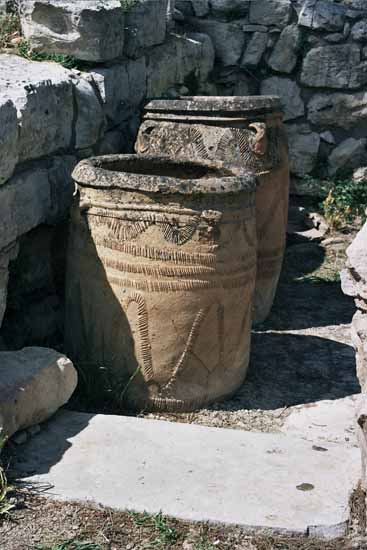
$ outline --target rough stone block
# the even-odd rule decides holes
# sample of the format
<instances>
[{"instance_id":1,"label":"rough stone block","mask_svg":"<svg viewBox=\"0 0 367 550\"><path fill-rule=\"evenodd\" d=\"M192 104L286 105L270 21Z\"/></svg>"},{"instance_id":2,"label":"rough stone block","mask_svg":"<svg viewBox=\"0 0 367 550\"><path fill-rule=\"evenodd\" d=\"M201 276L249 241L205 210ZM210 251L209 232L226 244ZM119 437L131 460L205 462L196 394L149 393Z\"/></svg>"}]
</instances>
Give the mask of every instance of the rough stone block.
<instances>
[{"instance_id":1,"label":"rough stone block","mask_svg":"<svg viewBox=\"0 0 367 550\"><path fill-rule=\"evenodd\" d=\"M363 393L367 393L367 312L358 310L353 317L351 332L353 345L356 351L356 362L357 376Z\"/></svg>"},{"instance_id":2,"label":"rough stone block","mask_svg":"<svg viewBox=\"0 0 367 550\"><path fill-rule=\"evenodd\" d=\"M0 352L0 426L5 434L9 436L17 431L39 423L47 419L69 400L76 387L77 381L77 373L70 360L56 351L45 348L26 348L16 352Z\"/></svg>"},{"instance_id":3,"label":"rough stone block","mask_svg":"<svg viewBox=\"0 0 367 550\"><path fill-rule=\"evenodd\" d=\"M71 73L58 64L46 62L42 63L29 61L17 56L0 54L0 88L3 96L10 99L17 109L19 125L19 137L18 141L19 161L24 161L48 155L60 149L68 148L71 143L74 112L73 101L73 90Z\"/></svg>"},{"instance_id":4,"label":"rough stone block","mask_svg":"<svg viewBox=\"0 0 367 550\"><path fill-rule=\"evenodd\" d=\"M241 60L241 66L248 67L255 67L259 64L266 49L267 48L268 38L267 34L262 32L254 32L247 46L243 56Z\"/></svg>"},{"instance_id":5,"label":"rough stone block","mask_svg":"<svg viewBox=\"0 0 367 550\"><path fill-rule=\"evenodd\" d=\"M354 170L352 169L359 167L367 162L367 139L365 138L360 139L348 138L338 145L331 153L328 160L328 171L330 178L339 175L343 176Z\"/></svg>"},{"instance_id":6,"label":"rough stone block","mask_svg":"<svg viewBox=\"0 0 367 550\"><path fill-rule=\"evenodd\" d=\"M123 63L114 64L109 67L98 67L91 69L90 74L96 85L99 91L105 114L110 125L116 126L126 118L126 114L131 112L131 107L136 107L144 100L146 93L146 68L145 57L135 60L130 60Z\"/></svg>"},{"instance_id":7,"label":"rough stone block","mask_svg":"<svg viewBox=\"0 0 367 550\"><path fill-rule=\"evenodd\" d=\"M101 104L92 85L85 78L79 78L75 83L74 89L75 93L76 116L75 129L75 149L81 149L91 147L99 141L104 125L104 112Z\"/></svg>"},{"instance_id":8,"label":"rough stone block","mask_svg":"<svg viewBox=\"0 0 367 550\"><path fill-rule=\"evenodd\" d=\"M0 97L0 178L0 185L4 183L12 174L18 160L18 129L17 112L15 107L12 102L8 99Z\"/></svg>"},{"instance_id":9,"label":"rough stone block","mask_svg":"<svg viewBox=\"0 0 367 550\"><path fill-rule=\"evenodd\" d=\"M226 66L235 65L239 60L243 50L245 42L244 34L240 26L230 23L223 22L210 19L204 19L188 18L189 25L195 30L207 34L211 39L213 43L216 58L222 65Z\"/></svg>"},{"instance_id":10,"label":"rough stone block","mask_svg":"<svg viewBox=\"0 0 367 550\"><path fill-rule=\"evenodd\" d=\"M367 80L367 69L366 62L361 62L361 55L359 46L352 44L327 46L314 48L309 51L304 59L301 76L301 83L307 86L314 87L325 87L336 88L355 89L363 85Z\"/></svg>"},{"instance_id":11,"label":"rough stone block","mask_svg":"<svg viewBox=\"0 0 367 550\"><path fill-rule=\"evenodd\" d=\"M315 30L321 30L333 32L342 30L344 25L347 9L344 5L337 4L329 0L307 0L304 5L300 13L298 23L302 26Z\"/></svg>"},{"instance_id":12,"label":"rough stone block","mask_svg":"<svg viewBox=\"0 0 367 550\"><path fill-rule=\"evenodd\" d=\"M232 19L239 18L244 16L248 13L251 2L251 0L211 0L210 3L211 12L215 15L213 16L224 17L229 15ZM197 17L199 15L196 13Z\"/></svg>"},{"instance_id":13,"label":"rough stone block","mask_svg":"<svg viewBox=\"0 0 367 550\"><path fill-rule=\"evenodd\" d=\"M125 43L124 52L127 56L134 57L140 56L143 49L158 45L164 42L166 34L166 17L168 0L141 0L125 12Z\"/></svg>"},{"instance_id":14,"label":"rough stone block","mask_svg":"<svg viewBox=\"0 0 367 550\"><path fill-rule=\"evenodd\" d=\"M277 77L275 76L262 80L260 89L262 95L275 95L280 97L284 113L284 120L287 121L295 119L303 115L305 111L304 104L300 94L300 88L296 82L288 78Z\"/></svg>"},{"instance_id":15,"label":"rough stone block","mask_svg":"<svg viewBox=\"0 0 367 550\"><path fill-rule=\"evenodd\" d=\"M297 25L290 25L284 28L268 60L268 65L275 71L290 74L296 66L301 37L301 33Z\"/></svg>"},{"instance_id":16,"label":"rough stone block","mask_svg":"<svg viewBox=\"0 0 367 550\"><path fill-rule=\"evenodd\" d=\"M64 54L73 56L84 61L103 62L117 58L123 53L124 38L125 16L119 0L72 0L20 0L20 7L21 22L24 35L33 50L48 53Z\"/></svg>"},{"instance_id":17,"label":"rough stone block","mask_svg":"<svg viewBox=\"0 0 367 550\"><path fill-rule=\"evenodd\" d=\"M356 41L361 42L367 42L367 21L363 20L356 23L355 24L352 28L351 33L352 38Z\"/></svg>"},{"instance_id":18,"label":"rough stone block","mask_svg":"<svg viewBox=\"0 0 367 550\"><path fill-rule=\"evenodd\" d=\"M55 223L65 216L71 203L72 194L74 189L71 177L71 171L76 162L73 156L57 157L41 163L15 175L4 185L0 189L0 250L41 223Z\"/></svg>"},{"instance_id":19,"label":"rough stone block","mask_svg":"<svg viewBox=\"0 0 367 550\"><path fill-rule=\"evenodd\" d=\"M191 33L184 36L171 36L170 40L163 45L155 47L147 57L147 97L152 98L161 96L170 88L177 85L182 85L187 82L191 86L198 87L201 83L206 81L214 63L214 50L210 39L206 34ZM193 88L189 92L194 93Z\"/></svg>"},{"instance_id":20,"label":"rough stone block","mask_svg":"<svg viewBox=\"0 0 367 550\"><path fill-rule=\"evenodd\" d=\"M290 19L292 11L291 2L290 0L256 0L251 2L249 15L250 23L259 24L268 26L269 25L283 26L287 25Z\"/></svg>"},{"instance_id":21,"label":"rough stone block","mask_svg":"<svg viewBox=\"0 0 367 550\"><path fill-rule=\"evenodd\" d=\"M365 223L363 227L359 232L347 250L347 256L349 260L350 264L353 268L363 280L366 284L366 294L367 292L367 223Z\"/></svg>"},{"instance_id":22,"label":"rough stone block","mask_svg":"<svg viewBox=\"0 0 367 550\"><path fill-rule=\"evenodd\" d=\"M359 92L354 94L337 93L331 94L317 94L313 96L308 104L308 118L311 123L320 127L336 127L348 130L356 126L366 124L367 122L367 92Z\"/></svg>"},{"instance_id":23,"label":"rough stone block","mask_svg":"<svg viewBox=\"0 0 367 550\"><path fill-rule=\"evenodd\" d=\"M317 160L320 142L320 137L318 133L312 131L307 124L297 125L298 124L286 125L288 136L290 169L291 173L299 177L303 177L311 172L315 167Z\"/></svg>"}]
</instances>

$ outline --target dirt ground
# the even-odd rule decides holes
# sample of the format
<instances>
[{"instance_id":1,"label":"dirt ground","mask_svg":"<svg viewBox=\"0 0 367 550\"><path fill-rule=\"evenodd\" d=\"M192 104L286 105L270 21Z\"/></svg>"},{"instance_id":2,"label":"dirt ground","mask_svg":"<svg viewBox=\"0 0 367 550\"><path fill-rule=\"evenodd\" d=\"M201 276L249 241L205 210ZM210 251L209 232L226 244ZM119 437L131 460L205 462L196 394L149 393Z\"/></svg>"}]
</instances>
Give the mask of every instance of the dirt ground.
<instances>
[{"instance_id":1,"label":"dirt ground","mask_svg":"<svg viewBox=\"0 0 367 550\"><path fill-rule=\"evenodd\" d=\"M123 512L72 503L51 502L42 497L33 495L26 498L22 507L10 515L8 519L0 520L0 550L7 550L338 550L367 549L367 543L359 536L329 540L320 540L303 537L278 537L262 535L254 536L245 535L240 528L232 527L209 526L205 524L190 524L163 517Z\"/></svg>"}]
</instances>

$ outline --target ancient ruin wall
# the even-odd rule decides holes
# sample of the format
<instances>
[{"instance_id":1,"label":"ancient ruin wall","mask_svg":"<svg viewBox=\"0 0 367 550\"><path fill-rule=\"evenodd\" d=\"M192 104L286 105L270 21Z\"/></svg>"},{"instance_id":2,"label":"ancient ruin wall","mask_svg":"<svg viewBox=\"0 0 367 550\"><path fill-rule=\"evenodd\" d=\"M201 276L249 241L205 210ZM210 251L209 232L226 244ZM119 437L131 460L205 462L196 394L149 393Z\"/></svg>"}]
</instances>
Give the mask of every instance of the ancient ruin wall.
<instances>
[{"instance_id":1,"label":"ancient ruin wall","mask_svg":"<svg viewBox=\"0 0 367 550\"><path fill-rule=\"evenodd\" d=\"M333 179L342 177L356 167L367 164L366 136L367 108L367 3L362 0L176 0L176 6L182 13L181 27L206 33L211 37L215 51L215 66L204 92L211 95L277 94L282 98L289 137L291 170L293 177L293 190L304 192L309 190L302 178L311 174Z\"/></svg>"},{"instance_id":2,"label":"ancient ruin wall","mask_svg":"<svg viewBox=\"0 0 367 550\"><path fill-rule=\"evenodd\" d=\"M0 53L0 348L19 348L30 344L57 345L62 331L62 304L65 250L67 225L63 223L67 217L74 189L70 174L79 159L98 154L131 151L139 122L140 109L148 97L158 97L167 93L173 88L192 92L206 80L214 62L214 52L209 36L198 33L176 34L168 10L168 0L159 0L122 6L119 0L81 2L56 0L46 2L23 0L19 5L22 29L30 49L36 52L73 56L79 69L69 70L57 63L32 61L9 53Z\"/></svg>"}]
</instances>

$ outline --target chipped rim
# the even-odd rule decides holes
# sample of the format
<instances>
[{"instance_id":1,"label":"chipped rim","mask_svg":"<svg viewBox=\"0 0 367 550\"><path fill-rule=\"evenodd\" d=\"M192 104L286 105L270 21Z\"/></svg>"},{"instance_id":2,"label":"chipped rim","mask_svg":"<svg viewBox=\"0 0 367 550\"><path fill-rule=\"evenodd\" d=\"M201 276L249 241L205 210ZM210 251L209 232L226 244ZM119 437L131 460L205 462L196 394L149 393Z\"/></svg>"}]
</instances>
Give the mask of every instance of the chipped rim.
<instances>
[{"instance_id":1,"label":"chipped rim","mask_svg":"<svg viewBox=\"0 0 367 550\"><path fill-rule=\"evenodd\" d=\"M132 154L127 155L119 154L94 157L80 161L74 170L72 176L75 182L83 188L112 189L117 189L150 193L191 195L198 194L226 194L255 191L257 183L256 174L239 165L216 161L200 160L191 160L187 158L180 158L174 159L164 155L155 156ZM149 168L158 170L160 166L164 169L178 170L193 169L208 171L198 178L182 178L173 175L155 175L149 174ZM142 164L148 173L139 172L139 168ZM124 163L130 170L123 170Z\"/></svg>"}]
</instances>

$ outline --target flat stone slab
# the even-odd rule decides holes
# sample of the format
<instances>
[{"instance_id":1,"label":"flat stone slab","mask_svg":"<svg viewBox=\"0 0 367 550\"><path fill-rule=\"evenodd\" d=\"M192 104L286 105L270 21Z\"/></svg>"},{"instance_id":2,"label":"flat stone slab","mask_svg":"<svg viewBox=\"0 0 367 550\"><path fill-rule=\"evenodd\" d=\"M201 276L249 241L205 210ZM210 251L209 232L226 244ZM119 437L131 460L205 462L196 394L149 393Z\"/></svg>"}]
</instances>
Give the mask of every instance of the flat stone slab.
<instances>
[{"instance_id":1,"label":"flat stone slab","mask_svg":"<svg viewBox=\"0 0 367 550\"><path fill-rule=\"evenodd\" d=\"M240 525L249 529L328 536L344 533L348 516L348 499L359 478L359 449L335 443L325 443L322 451L309 441L283 434L266 434L214 428L118 416L99 415L62 411L44 427L40 434L21 447L16 469L30 482L52 484L49 495L58 500L88 501L117 509L154 513L162 512L180 519Z\"/></svg>"}]
</instances>

